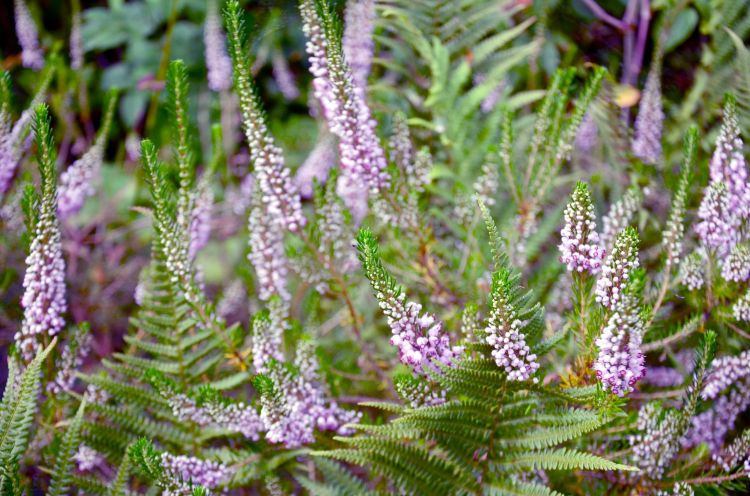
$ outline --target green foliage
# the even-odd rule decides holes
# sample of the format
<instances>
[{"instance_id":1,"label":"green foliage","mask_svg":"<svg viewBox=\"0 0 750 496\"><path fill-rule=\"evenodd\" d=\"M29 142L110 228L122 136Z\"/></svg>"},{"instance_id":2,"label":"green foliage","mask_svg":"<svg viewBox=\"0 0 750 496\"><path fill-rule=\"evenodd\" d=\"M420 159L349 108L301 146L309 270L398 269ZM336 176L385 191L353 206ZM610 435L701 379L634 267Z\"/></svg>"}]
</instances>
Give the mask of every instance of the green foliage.
<instances>
[{"instance_id":1,"label":"green foliage","mask_svg":"<svg viewBox=\"0 0 750 496\"><path fill-rule=\"evenodd\" d=\"M83 418L86 402L82 401L76 414L65 433L60 447L57 451L56 462L52 475L51 483L47 493L52 496L61 496L69 493L70 489L73 464L73 456L80 443Z\"/></svg>"}]
</instances>

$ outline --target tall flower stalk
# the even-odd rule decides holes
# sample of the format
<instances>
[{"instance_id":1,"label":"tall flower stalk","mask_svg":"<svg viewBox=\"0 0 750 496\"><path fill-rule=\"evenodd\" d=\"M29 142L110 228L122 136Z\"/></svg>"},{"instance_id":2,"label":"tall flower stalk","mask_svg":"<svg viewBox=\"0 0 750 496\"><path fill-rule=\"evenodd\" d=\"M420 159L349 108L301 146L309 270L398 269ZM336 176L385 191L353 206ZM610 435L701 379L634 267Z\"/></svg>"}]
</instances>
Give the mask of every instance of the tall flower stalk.
<instances>
[{"instance_id":1,"label":"tall flower stalk","mask_svg":"<svg viewBox=\"0 0 750 496\"><path fill-rule=\"evenodd\" d=\"M65 281L65 264L62 253L61 235L57 213L57 202L56 151L48 108L43 104L36 108L34 127L41 181L41 193L37 203L38 216L28 229L34 233L26 263L27 268L23 283L24 293L21 302L24 309L24 317L21 330L16 333L15 339L24 360L30 362L42 346L43 342L57 335L63 329L65 322L63 315L67 309Z\"/></svg>"}]
</instances>

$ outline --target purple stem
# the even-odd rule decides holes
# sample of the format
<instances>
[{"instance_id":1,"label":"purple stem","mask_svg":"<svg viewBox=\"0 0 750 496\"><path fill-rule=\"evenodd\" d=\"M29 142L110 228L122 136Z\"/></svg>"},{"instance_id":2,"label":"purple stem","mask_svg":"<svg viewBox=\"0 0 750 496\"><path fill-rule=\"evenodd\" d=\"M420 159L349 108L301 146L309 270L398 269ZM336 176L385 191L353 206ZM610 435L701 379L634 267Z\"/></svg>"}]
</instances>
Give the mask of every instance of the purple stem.
<instances>
[{"instance_id":1,"label":"purple stem","mask_svg":"<svg viewBox=\"0 0 750 496\"><path fill-rule=\"evenodd\" d=\"M583 0L583 2L592 12L596 16L601 20L611 25L617 29L624 32L627 28L627 24L621 20L616 18L605 11L602 7L597 4L595 0Z\"/></svg>"},{"instance_id":2,"label":"purple stem","mask_svg":"<svg viewBox=\"0 0 750 496\"><path fill-rule=\"evenodd\" d=\"M631 74L636 78L641 71L645 47L647 41L650 19L651 19L650 4L649 0L641 0L641 5L638 31L637 44L635 48L635 52L632 64L633 65Z\"/></svg>"}]
</instances>

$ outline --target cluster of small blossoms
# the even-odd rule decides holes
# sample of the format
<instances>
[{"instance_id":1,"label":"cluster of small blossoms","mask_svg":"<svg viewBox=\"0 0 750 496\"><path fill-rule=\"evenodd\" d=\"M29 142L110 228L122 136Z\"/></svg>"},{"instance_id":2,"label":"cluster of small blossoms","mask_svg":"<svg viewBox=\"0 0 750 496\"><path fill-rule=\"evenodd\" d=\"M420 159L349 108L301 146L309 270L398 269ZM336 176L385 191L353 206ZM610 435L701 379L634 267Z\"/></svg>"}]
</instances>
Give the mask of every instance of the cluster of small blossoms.
<instances>
[{"instance_id":1,"label":"cluster of small blossoms","mask_svg":"<svg viewBox=\"0 0 750 496\"><path fill-rule=\"evenodd\" d=\"M81 444L76 452L73 456L73 460L75 461L77 469L82 472L90 471L104 463L104 457L97 451L85 444Z\"/></svg>"},{"instance_id":2,"label":"cluster of small blossoms","mask_svg":"<svg viewBox=\"0 0 750 496\"><path fill-rule=\"evenodd\" d=\"M316 179L319 183L323 183L327 177L330 169L335 165L337 157L335 140L332 135L325 133L323 137L318 141L313 149L297 171L296 180L300 193L303 198L311 198L313 195L313 186Z\"/></svg>"},{"instance_id":3,"label":"cluster of small blossoms","mask_svg":"<svg viewBox=\"0 0 750 496\"><path fill-rule=\"evenodd\" d=\"M253 319L253 334L251 340L253 366L258 373L267 373L273 361L284 362L284 356L282 352L283 334L288 327L287 316L289 308L287 303L279 297L273 297L268 303L268 313L262 312Z\"/></svg>"},{"instance_id":4,"label":"cluster of small blossoms","mask_svg":"<svg viewBox=\"0 0 750 496\"><path fill-rule=\"evenodd\" d=\"M678 482L673 486L672 491L661 491L661 490L656 493L657 496L694 496L694 491L690 485L686 483L682 482Z\"/></svg>"},{"instance_id":5,"label":"cluster of small blossoms","mask_svg":"<svg viewBox=\"0 0 750 496\"><path fill-rule=\"evenodd\" d=\"M241 279L234 279L224 291L222 296L216 308L217 315L229 323L229 318L239 312L247 302L248 298L244 283Z\"/></svg>"},{"instance_id":6,"label":"cluster of small blossoms","mask_svg":"<svg viewBox=\"0 0 750 496\"><path fill-rule=\"evenodd\" d=\"M689 290L692 291L702 288L705 283L705 268L706 260L702 249L697 249L682 261L679 268L678 280Z\"/></svg>"},{"instance_id":7,"label":"cluster of small blossoms","mask_svg":"<svg viewBox=\"0 0 750 496\"><path fill-rule=\"evenodd\" d=\"M82 68L84 64L84 57L83 40L81 26L81 16L80 12L76 12L72 17L71 21L70 46L71 69L78 70Z\"/></svg>"},{"instance_id":8,"label":"cluster of small blossoms","mask_svg":"<svg viewBox=\"0 0 750 496\"><path fill-rule=\"evenodd\" d=\"M12 179L14 175L23 151L23 142L22 137L32 120L33 116L33 112L29 109L23 112L15 123L11 126L11 117L9 111L4 108L2 113L0 113L0 195L6 193L10 188Z\"/></svg>"},{"instance_id":9,"label":"cluster of small blossoms","mask_svg":"<svg viewBox=\"0 0 750 496\"><path fill-rule=\"evenodd\" d=\"M710 178L711 183L723 182L726 186L728 196L729 210L742 218L750 217L750 185L748 185L748 177L747 164L743 154L743 143L738 125L734 100L729 98L725 104L723 122L709 166Z\"/></svg>"},{"instance_id":10,"label":"cluster of small blossoms","mask_svg":"<svg viewBox=\"0 0 750 496\"><path fill-rule=\"evenodd\" d=\"M92 338L88 332L82 330L64 349L61 356L57 374L53 382L48 384L47 390L54 394L58 394L64 391L71 391L76 379L76 373L89 353L91 348Z\"/></svg>"},{"instance_id":11,"label":"cluster of small blossoms","mask_svg":"<svg viewBox=\"0 0 750 496\"><path fill-rule=\"evenodd\" d=\"M635 383L645 375L644 356L640 349L643 332L643 324L638 307L631 296L625 295L620 304L616 306L601 334L596 340L596 344L599 349L599 355L593 366L596 375L605 390L609 389L612 393L622 397L634 390Z\"/></svg>"},{"instance_id":12,"label":"cluster of small blossoms","mask_svg":"<svg viewBox=\"0 0 750 496\"><path fill-rule=\"evenodd\" d=\"M601 245L606 251L611 251L612 245L618 233L626 229L631 223L641 203L641 195L638 189L634 188L628 189L620 200L613 204L606 216L602 219L603 226L601 238Z\"/></svg>"},{"instance_id":13,"label":"cluster of small blossoms","mask_svg":"<svg viewBox=\"0 0 750 496\"><path fill-rule=\"evenodd\" d=\"M14 4L15 8L15 25L17 38L22 50L21 58L23 66L35 70L40 70L44 65L44 55L39 43L39 38L36 24L24 0L15 0Z\"/></svg>"},{"instance_id":14,"label":"cluster of small blossoms","mask_svg":"<svg viewBox=\"0 0 750 496\"><path fill-rule=\"evenodd\" d=\"M314 92L322 107L324 116L332 133L339 138L339 157L343 174L340 178L341 190L362 192L368 188L373 191L377 191L388 186L389 178L385 170L387 165L384 152L375 132L376 123L372 116L366 100L364 87L355 83L350 69L346 64L341 48L335 41L328 39L324 23L331 21L320 18L312 0L306 0L301 3L300 8L303 20L303 30L308 40L306 47L310 60Z\"/></svg>"},{"instance_id":15,"label":"cluster of small blossoms","mask_svg":"<svg viewBox=\"0 0 750 496\"><path fill-rule=\"evenodd\" d=\"M300 93L296 83L294 75L291 71L284 55L280 50L276 50L273 55L272 60L272 74L277 87L286 100L294 100L299 97Z\"/></svg>"},{"instance_id":16,"label":"cluster of small blossoms","mask_svg":"<svg viewBox=\"0 0 750 496\"><path fill-rule=\"evenodd\" d=\"M211 460L203 460L195 457L180 455L174 455L167 453L162 453L161 458L161 463L167 477L176 482L187 482L203 486L207 489L214 489L229 481L233 475L234 470L228 466Z\"/></svg>"},{"instance_id":17,"label":"cluster of small blossoms","mask_svg":"<svg viewBox=\"0 0 750 496\"><path fill-rule=\"evenodd\" d=\"M574 272L596 272L600 267L605 254L604 249L599 246L599 237L596 231L596 218L588 187L583 183L578 183L564 212L565 224L561 232L561 243L559 247L561 254L560 261L567 266L568 270Z\"/></svg>"},{"instance_id":18,"label":"cluster of small blossoms","mask_svg":"<svg viewBox=\"0 0 750 496\"><path fill-rule=\"evenodd\" d=\"M183 422L191 422L202 427L209 426L214 426L227 431L239 433L248 439L256 441L260 439L260 434L264 429L264 425L257 412L252 406L242 403L224 403L216 401L209 401L202 405L198 405L196 401L186 395L169 391L164 393L176 418Z\"/></svg>"},{"instance_id":19,"label":"cluster of small blossoms","mask_svg":"<svg viewBox=\"0 0 750 496\"><path fill-rule=\"evenodd\" d=\"M367 85L367 79L370 72L375 47L373 37L376 16L374 0L347 0L344 22L344 30L342 38L342 46L346 62L350 68L354 82L358 86L364 89Z\"/></svg>"},{"instance_id":20,"label":"cluster of small blossoms","mask_svg":"<svg viewBox=\"0 0 750 496\"><path fill-rule=\"evenodd\" d=\"M209 179L204 175L199 181L192 207L188 239L189 237L188 258L193 261L197 254L209 241L211 230L211 217L214 198Z\"/></svg>"},{"instance_id":21,"label":"cluster of small blossoms","mask_svg":"<svg viewBox=\"0 0 750 496\"><path fill-rule=\"evenodd\" d=\"M736 467L741 466L743 471L750 472L750 430L746 430L728 446L721 450L721 452L712 457L715 463L727 472L733 471Z\"/></svg>"},{"instance_id":22,"label":"cluster of small blossoms","mask_svg":"<svg viewBox=\"0 0 750 496\"><path fill-rule=\"evenodd\" d=\"M576 134L575 140L574 142L576 149L582 153L588 153L595 147L598 142L598 126L590 109L585 114Z\"/></svg>"},{"instance_id":23,"label":"cluster of small blossoms","mask_svg":"<svg viewBox=\"0 0 750 496\"><path fill-rule=\"evenodd\" d=\"M724 280L738 282L747 281L750 277L750 247L741 244L734 247L722 264L721 275Z\"/></svg>"},{"instance_id":24,"label":"cluster of small blossoms","mask_svg":"<svg viewBox=\"0 0 750 496\"><path fill-rule=\"evenodd\" d=\"M341 435L349 435L351 430L343 426L359 421L360 413L341 409L334 401L329 399L327 389L320 379L317 369L317 363L312 353L301 344L295 362L299 371L296 375L276 363L268 373L274 385L272 392L261 395L261 411L260 415L266 430L266 438L270 443L282 443L288 448L294 448L314 442L314 429L335 431Z\"/></svg>"},{"instance_id":25,"label":"cluster of small blossoms","mask_svg":"<svg viewBox=\"0 0 750 496\"><path fill-rule=\"evenodd\" d=\"M750 406L750 380L744 378L737 383L738 388L734 388L728 394L720 397L713 402L710 409L692 418L692 424L682 441L683 447L692 448L705 442L713 456L718 456L723 446L726 435L733 429L739 415Z\"/></svg>"},{"instance_id":26,"label":"cluster of small blossoms","mask_svg":"<svg viewBox=\"0 0 750 496\"><path fill-rule=\"evenodd\" d=\"M728 356L714 359L705 381L701 396L704 400L716 398L722 391L743 378L750 376L750 350L746 350L737 356Z\"/></svg>"},{"instance_id":27,"label":"cluster of small blossoms","mask_svg":"<svg viewBox=\"0 0 750 496\"><path fill-rule=\"evenodd\" d=\"M446 391L433 387L428 383L412 376L408 376L397 382L395 386L397 393L407 404L413 408L418 408L424 406L436 406L444 403L446 399Z\"/></svg>"},{"instance_id":28,"label":"cluster of small blossoms","mask_svg":"<svg viewBox=\"0 0 750 496\"><path fill-rule=\"evenodd\" d=\"M207 70L208 85L210 89L217 92L229 90L232 85L232 63L226 51L224 34L221 25L221 20L218 13L217 4L216 0L208 0L207 9L204 27L205 58Z\"/></svg>"},{"instance_id":29,"label":"cluster of small blossoms","mask_svg":"<svg viewBox=\"0 0 750 496\"><path fill-rule=\"evenodd\" d=\"M259 195L254 195L248 222L250 236L249 241L251 249L248 257L255 270L258 280L258 295L261 300L267 300L275 294L288 301L291 296L286 286L288 271L288 261L286 255L284 241L284 231L269 218L259 199Z\"/></svg>"},{"instance_id":30,"label":"cluster of small blossoms","mask_svg":"<svg viewBox=\"0 0 750 496\"><path fill-rule=\"evenodd\" d=\"M51 162L39 165L47 171L42 173L42 195L38 219L34 227L34 235L26 262L27 268L23 282L24 292L21 302L24 312L22 328L15 334L15 340L24 359L28 362L33 358L40 346L39 338L45 335L52 337L58 334L64 326L63 314L67 310L65 280L65 264L62 253L61 235L56 212L57 208L56 195L56 179L54 173L54 158L44 157ZM49 123L38 122L39 133L45 134L49 132ZM47 137L38 137L38 146L42 149L46 149L47 145L42 143Z\"/></svg>"},{"instance_id":31,"label":"cluster of small blossoms","mask_svg":"<svg viewBox=\"0 0 750 496\"><path fill-rule=\"evenodd\" d=\"M510 300L510 295L508 289L507 273L494 275L490 314L488 318L488 324L485 329L486 336L485 341L494 348L491 353L498 367L504 368L509 380L522 381L528 380L540 367L536 355L532 353L526 342L526 337L522 331L523 323L517 317L517 313ZM538 382L538 378L534 378L533 383Z\"/></svg>"},{"instance_id":32,"label":"cluster of small blossoms","mask_svg":"<svg viewBox=\"0 0 750 496\"><path fill-rule=\"evenodd\" d=\"M657 403L647 403L639 412L637 426L641 433L629 437L629 442L632 447L633 462L649 477L656 480L660 479L673 460L679 449L680 422L675 412L670 410L665 412Z\"/></svg>"},{"instance_id":33,"label":"cluster of small blossoms","mask_svg":"<svg viewBox=\"0 0 750 496\"><path fill-rule=\"evenodd\" d=\"M738 220L736 213L731 209L729 193L724 182L713 182L708 186L698 211L698 217L702 220L694 227L703 246L708 249L713 249L720 258L729 254L730 250L734 247L739 239Z\"/></svg>"},{"instance_id":34,"label":"cluster of small blossoms","mask_svg":"<svg viewBox=\"0 0 750 496\"><path fill-rule=\"evenodd\" d=\"M97 138L94 144L78 159L61 173L60 180L58 206L58 211L62 219L66 219L80 211L86 199L95 193L94 181L99 176L104 154L104 147L106 139L106 131L102 131Z\"/></svg>"},{"instance_id":35,"label":"cluster of small blossoms","mask_svg":"<svg viewBox=\"0 0 750 496\"><path fill-rule=\"evenodd\" d=\"M672 203L672 207L664 230L662 233L662 242L663 250L666 254L665 261L665 265L670 270L678 264L682 253L685 228L684 223L686 212L687 191L688 187L689 176L683 171Z\"/></svg>"},{"instance_id":36,"label":"cluster of small blossoms","mask_svg":"<svg viewBox=\"0 0 750 496\"><path fill-rule=\"evenodd\" d=\"M611 251L607 257L602 268L601 273L596 283L595 297L596 301L609 310L614 310L621 299L628 282L631 272L639 266L638 255L638 237L634 229L629 227L618 235Z\"/></svg>"},{"instance_id":37,"label":"cluster of small blossoms","mask_svg":"<svg viewBox=\"0 0 750 496\"><path fill-rule=\"evenodd\" d=\"M662 153L661 139L664 116L662 108L662 101L659 64L653 64L648 76L640 101L638 114L635 123L635 136L632 144L633 154L647 163L657 163L661 159Z\"/></svg>"},{"instance_id":38,"label":"cluster of small blossoms","mask_svg":"<svg viewBox=\"0 0 750 496\"><path fill-rule=\"evenodd\" d=\"M643 376L643 382L657 387L668 388L679 386L684 382L685 376L678 370L676 368L663 366L651 366L647 368L644 378Z\"/></svg>"},{"instance_id":39,"label":"cluster of small blossoms","mask_svg":"<svg viewBox=\"0 0 750 496\"><path fill-rule=\"evenodd\" d=\"M407 302L404 306L403 301L404 295L400 295L399 305L388 309L381 307L388 318L392 333L390 343L398 348L400 361L413 369L415 373L426 375L426 367L439 374L441 366L452 366L464 350L459 346L451 346L448 334L443 329L443 323L437 320L434 315L426 312L422 314L422 306L415 302ZM432 362L439 362L439 366Z\"/></svg>"},{"instance_id":40,"label":"cluster of small blossoms","mask_svg":"<svg viewBox=\"0 0 750 496\"><path fill-rule=\"evenodd\" d=\"M414 152L407 120L405 116L401 113L397 113L394 117L393 124L393 131L388 143L389 158L394 163L403 171L408 175L407 171L411 167L414 156Z\"/></svg>"},{"instance_id":41,"label":"cluster of small blossoms","mask_svg":"<svg viewBox=\"0 0 750 496\"><path fill-rule=\"evenodd\" d=\"M739 321L750 321L750 292L747 292L733 305L732 310L734 318Z\"/></svg>"}]
</instances>

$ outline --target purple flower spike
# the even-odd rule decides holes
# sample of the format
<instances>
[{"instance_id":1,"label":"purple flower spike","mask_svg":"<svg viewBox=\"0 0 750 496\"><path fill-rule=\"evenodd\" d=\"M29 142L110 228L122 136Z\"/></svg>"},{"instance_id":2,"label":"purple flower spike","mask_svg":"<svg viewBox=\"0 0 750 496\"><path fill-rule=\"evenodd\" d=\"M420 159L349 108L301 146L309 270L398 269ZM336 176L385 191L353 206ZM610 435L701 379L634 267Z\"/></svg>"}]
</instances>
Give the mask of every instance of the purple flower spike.
<instances>
[{"instance_id":1,"label":"purple flower spike","mask_svg":"<svg viewBox=\"0 0 750 496\"><path fill-rule=\"evenodd\" d=\"M574 189L571 199L564 212L565 224L561 232L561 243L559 247L561 254L561 262L565 264L570 272L597 272L604 257L604 249L599 246L599 237L596 231L596 218L588 187L583 183L579 182Z\"/></svg>"}]
</instances>

